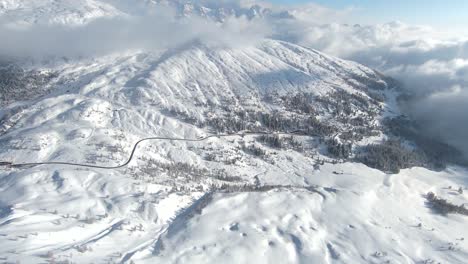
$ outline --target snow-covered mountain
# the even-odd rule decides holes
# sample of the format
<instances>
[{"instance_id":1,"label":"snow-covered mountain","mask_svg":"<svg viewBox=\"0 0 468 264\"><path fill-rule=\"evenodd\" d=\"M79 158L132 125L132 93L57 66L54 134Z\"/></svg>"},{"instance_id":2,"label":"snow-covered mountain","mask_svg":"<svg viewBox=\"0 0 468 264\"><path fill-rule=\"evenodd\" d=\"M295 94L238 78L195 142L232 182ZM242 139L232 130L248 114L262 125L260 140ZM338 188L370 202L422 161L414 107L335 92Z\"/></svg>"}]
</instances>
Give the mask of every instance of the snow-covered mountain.
<instances>
[{"instance_id":1,"label":"snow-covered mountain","mask_svg":"<svg viewBox=\"0 0 468 264\"><path fill-rule=\"evenodd\" d=\"M29 0L25 1L9 0L2 0L0 3L0 14L2 23L17 27L27 26L33 24L48 24L71 25L78 25L86 23L98 18L119 16L124 14L114 6L105 1L91 0Z\"/></svg>"},{"instance_id":2,"label":"snow-covered mountain","mask_svg":"<svg viewBox=\"0 0 468 264\"><path fill-rule=\"evenodd\" d=\"M384 140L409 134L400 125L401 114L396 101L400 92L394 81L369 68L284 41L265 39L249 46L231 47L213 47L197 41L168 49L153 51L127 51L93 58L59 59L45 63L3 62L0 68L0 160L16 164L49 162L76 163L11 166L0 166L0 260L5 262L38 263L42 262L61 263L272 263L463 263L468 257L466 219L460 206L467 202L465 168L451 165L438 171L429 169L434 160L429 148L421 148L420 141L404 137L402 143ZM61 23L76 26L92 16L132 15L125 1L0 1L2 20L53 23L50 19L65 14ZM447 199L452 207L433 197L428 192ZM29 21L29 11L41 19Z\"/></svg>"},{"instance_id":3,"label":"snow-covered mountain","mask_svg":"<svg viewBox=\"0 0 468 264\"><path fill-rule=\"evenodd\" d=\"M35 24L83 25L99 18L108 18L120 16L139 15L167 7L173 9L176 15L182 17L198 16L211 19L220 23L231 16L238 17L244 16L250 19L267 16L272 15L272 10L257 4L244 4L236 3L228 4L228 2L220 3L211 1L159 0L140 0L136 1L122 0L29 0L25 1L11 0L2 0L0 3L0 14L4 22L17 26Z\"/></svg>"}]
</instances>

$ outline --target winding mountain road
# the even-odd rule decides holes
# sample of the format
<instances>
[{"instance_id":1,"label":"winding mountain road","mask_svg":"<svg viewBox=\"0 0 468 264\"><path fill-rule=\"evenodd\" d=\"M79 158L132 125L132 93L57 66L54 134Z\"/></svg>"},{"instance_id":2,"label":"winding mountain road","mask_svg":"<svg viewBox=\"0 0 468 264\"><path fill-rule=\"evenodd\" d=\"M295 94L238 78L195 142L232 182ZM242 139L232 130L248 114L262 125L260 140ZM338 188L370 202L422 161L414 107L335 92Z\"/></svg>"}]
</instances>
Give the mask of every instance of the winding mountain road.
<instances>
[{"instance_id":1,"label":"winding mountain road","mask_svg":"<svg viewBox=\"0 0 468 264\"><path fill-rule=\"evenodd\" d=\"M43 165L60 165L82 167L90 168L107 169L117 169L125 167L133 160L135 154L137 149L140 144L146 141L160 140L171 141L200 142L205 141L211 138L218 138L235 136L258 135L303 135L305 132L297 130L299 131L285 132L276 132L278 133L270 132L246 132L227 134L223 134L211 135L203 137L196 139L174 138L168 137L151 137L145 138L140 140L135 143L131 152L128 159L123 163L119 165L113 166L102 166L98 165L77 163L67 162L60 162L48 161L42 162L20 163L14 163L6 161L0 161L0 167L22 168L27 167Z\"/></svg>"}]
</instances>

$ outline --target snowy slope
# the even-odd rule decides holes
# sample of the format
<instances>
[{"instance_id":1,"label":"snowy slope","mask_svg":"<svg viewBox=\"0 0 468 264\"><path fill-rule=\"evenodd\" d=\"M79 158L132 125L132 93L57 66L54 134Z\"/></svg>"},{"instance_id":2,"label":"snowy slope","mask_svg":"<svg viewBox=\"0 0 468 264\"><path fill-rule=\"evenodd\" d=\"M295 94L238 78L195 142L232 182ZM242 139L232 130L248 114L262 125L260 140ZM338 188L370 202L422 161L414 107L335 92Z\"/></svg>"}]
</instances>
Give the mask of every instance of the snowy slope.
<instances>
[{"instance_id":1,"label":"snowy slope","mask_svg":"<svg viewBox=\"0 0 468 264\"><path fill-rule=\"evenodd\" d=\"M124 164L138 139L153 137L194 139L218 133L234 133L230 136L211 137L203 141L148 140L140 144L128 166L112 169L56 165L46 165L15 167L0 166L0 261L28 263L269 263L273 262L300 263L465 263L468 256L466 216L451 214L444 216L431 209L424 195L431 191L457 205L467 203L468 192L460 194L456 189L468 187L466 168L452 166L438 172L422 168L406 169L397 174L385 173L328 153L323 141L332 140L344 141L351 133L355 147L387 137L381 125L382 118L400 114L394 98L399 94L390 80L366 67L283 41L266 39L254 45L232 48L207 46L198 42L155 52L129 51L100 57L77 60L57 60L40 65L21 65L38 71L12 78L14 84L0 103L0 160L16 163L58 161L103 166ZM34 23L79 25L97 18L132 14L126 1L52 1L42 0L20 1L2 0L0 4L0 16L15 25ZM305 123L310 124L308 133L281 136L281 146L273 145L255 135L242 135L244 130L291 132ZM215 15L220 9L212 6L202 10ZM36 90L20 97L25 88Z\"/></svg>"},{"instance_id":2,"label":"snowy slope","mask_svg":"<svg viewBox=\"0 0 468 264\"><path fill-rule=\"evenodd\" d=\"M446 174L429 172L421 169L408 170L398 175L386 175L372 171L355 164L347 164L339 168L349 172L336 178L329 172L337 167L325 167L315 176L330 178L325 186L334 186L330 188L319 188L316 193L305 190L281 189L263 193L217 194L201 215L197 215L185 223L184 228L177 227L169 230L159 237L160 244L164 245L162 250L155 249L143 251L134 258L143 262L184 263L270 263L280 261L286 263L422 263L431 261L445 263L463 263L468 257L464 240L466 236L466 217L455 217L447 219L432 215L424 205L424 199L419 195L429 189L439 192L451 182L446 179ZM459 179L461 171L451 171ZM339 178L347 178L346 184Z\"/></svg>"},{"instance_id":3,"label":"snowy slope","mask_svg":"<svg viewBox=\"0 0 468 264\"><path fill-rule=\"evenodd\" d=\"M210 19L217 22L222 22L232 16L237 17L244 16L250 19L269 15L271 10L256 4L233 4L211 2L203 3L181 0L135 0L35 0L0 0L0 18L8 24L12 26L25 26L33 24L72 25L76 26L88 23L99 18L103 18L122 17L135 15L136 16L163 8L171 8L177 16L184 17L198 16Z\"/></svg>"},{"instance_id":4,"label":"snowy slope","mask_svg":"<svg viewBox=\"0 0 468 264\"><path fill-rule=\"evenodd\" d=\"M0 3L0 18L6 25L18 27L26 26L34 24L82 25L98 18L120 16L124 14L114 6L104 1L92 0L29 0L25 1L7 0L2 0Z\"/></svg>"},{"instance_id":5,"label":"snowy slope","mask_svg":"<svg viewBox=\"0 0 468 264\"><path fill-rule=\"evenodd\" d=\"M150 135L192 137L205 133L190 123L180 122L177 118L189 117L204 121L211 116L223 114L225 110L248 109L266 112L281 106L265 103L266 97L273 94L277 96L309 94L322 97L338 89L368 96L348 83L348 78L355 76L379 78L373 71L357 64L330 58L320 53L283 42L267 40L254 48L232 49L212 49L196 45L184 50L170 50L160 54L145 55L139 54L116 58L112 56L84 65L66 64L50 70L58 73L55 92L24 109L15 104L4 110L13 113L17 111L21 118L13 129L3 137L2 145L6 151L0 152L0 159L21 162L32 159L49 160L86 160L95 150L94 143L99 142L109 144L127 151L135 139ZM35 150L20 147L22 140L32 141ZM372 107L380 110L381 103L376 102ZM76 144L82 145L82 150L76 150ZM175 115L167 111L174 111L184 116ZM377 122L378 116L370 121Z\"/></svg>"},{"instance_id":6,"label":"snowy slope","mask_svg":"<svg viewBox=\"0 0 468 264\"><path fill-rule=\"evenodd\" d=\"M432 190L460 204L466 202L466 195L452 195L446 186L466 186L465 169L453 168L437 173L422 169L403 170L399 175L388 175L355 163L329 164L310 136L297 136L309 150L275 149L257 143L254 136L213 138L205 142L183 142L151 141L140 146L129 167L109 170L50 165L19 169L1 167L1 255L5 260L35 263L39 261L68 260L80 263L116 261L150 263L157 261L191 263L195 262L214 263L221 260L234 263L255 261L268 263L282 255L288 263L319 262L365 263L389 260L398 263L409 263L427 260L461 263L467 258L465 220L463 216L438 216L426 206L423 194ZM12 124L1 137L0 159L14 162L47 161L63 161L105 165L122 164L137 139L150 136L194 138L211 133L209 127L199 126L181 117L189 115L203 119L206 110L213 114L222 114L226 105L269 111L278 105L265 101L264 94L290 95L301 92L324 95L337 89L367 95L358 86L347 80L353 76L372 79L380 77L365 67L283 42L267 40L255 47L238 49L209 49L197 44L183 49L150 54L128 54L75 63L62 63L48 69L59 74L51 83L51 93L27 103L16 103L4 108L6 112L20 108ZM275 185L274 189L251 193L244 190L211 194L213 186L246 184ZM264 156L255 156L243 150L243 145L253 145L265 151ZM380 114L388 114L395 106L383 102ZM175 114L166 109L178 108Z\"/></svg>"}]
</instances>

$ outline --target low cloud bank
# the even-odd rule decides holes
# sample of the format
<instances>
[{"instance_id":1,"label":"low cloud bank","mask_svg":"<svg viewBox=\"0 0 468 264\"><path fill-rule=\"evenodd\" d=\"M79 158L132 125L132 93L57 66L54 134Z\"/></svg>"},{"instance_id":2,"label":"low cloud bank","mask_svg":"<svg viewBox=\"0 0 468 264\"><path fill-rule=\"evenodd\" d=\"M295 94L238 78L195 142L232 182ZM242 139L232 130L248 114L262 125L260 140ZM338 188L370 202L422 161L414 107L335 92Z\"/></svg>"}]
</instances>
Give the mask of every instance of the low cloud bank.
<instances>
[{"instance_id":1,"label":"low cloud bank","mask_svg":"<svg viewBox=\"0 0 468 264\"><path fill-rule=\"evenodd\" d=\"M300 31L296 26L296 42L309 47L315 48L336 56L356 61L378 70L400 81L408 93L412 95L412 100L407 102L406 109L410 115L422 125L423 129L422 133L426 133L462 150L468 157L468 41L461 38L449 38L428 27L411 26L395 22L386 24L365 26L336 24L332 25L304 25Z\"/></svg>"},{"instance_id":2,"label":"low cloud bank","mask_svg":"<svg viewBox=\"0 0 468 264\"><path fill-rule=\"evenodd\" d=\"M183 18L178 18L174 9L169 7L159 7L158 9L141 16L120 16L99 18L82 25L42 24L32 24L21 27L12 26L6 23L0 25L0 38L2 42L0 46L0 56L18 58L31 57L39 59L54 57L83 57L96 56L128 50L135 50L148 51L172 48L192 42L198 42L208 46L225 47L235 47L245 45L252 45L269 34L269 27L261 20L253 21L243 17L233 18L227 18L222 24L213 22L196 16Z\"/></svg>"}]
</instances>

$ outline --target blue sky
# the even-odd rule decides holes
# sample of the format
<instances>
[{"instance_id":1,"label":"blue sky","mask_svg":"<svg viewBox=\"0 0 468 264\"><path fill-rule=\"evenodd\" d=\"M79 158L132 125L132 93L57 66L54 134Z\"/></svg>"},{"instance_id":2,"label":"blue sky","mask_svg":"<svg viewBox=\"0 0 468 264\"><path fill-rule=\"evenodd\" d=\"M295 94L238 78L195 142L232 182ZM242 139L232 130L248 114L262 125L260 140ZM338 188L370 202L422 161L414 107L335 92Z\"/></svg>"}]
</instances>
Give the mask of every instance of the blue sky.
<instances>
[{"instance_id":1,"label":"blue sky","mask_svg":"<svg viewBox=\"0 0 468 264\"><path fill-rule=\"evenodd\" d=\"M451 27L464 30L468 32L468 0L375 0L279 0L269 0L276 3L289 4L311 2L335 9L342 9L351 8L355 9L353 13L358 22L388 22L397 20L411 24L429 25L440 28L447 27Z\"/></svg>"}]
</instances>

